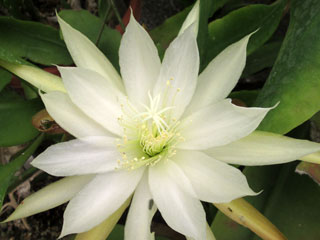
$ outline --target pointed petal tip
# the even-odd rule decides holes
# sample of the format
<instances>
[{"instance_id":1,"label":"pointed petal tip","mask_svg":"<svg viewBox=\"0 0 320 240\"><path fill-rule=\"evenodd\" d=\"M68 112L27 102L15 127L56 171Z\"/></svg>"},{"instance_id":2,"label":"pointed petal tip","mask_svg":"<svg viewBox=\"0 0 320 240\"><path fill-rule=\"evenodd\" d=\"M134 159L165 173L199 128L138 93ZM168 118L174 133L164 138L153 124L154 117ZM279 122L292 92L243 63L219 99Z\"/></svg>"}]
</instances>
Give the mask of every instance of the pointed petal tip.
<instances>
[{"instance_id":1,"label":"pointed petal tip","mask_svg":"<svg viewBox=\"0 0 320 240\"><path fill-rule=\"evenodd\" d=\"M137 25L141 26L137 21L134 15L133 10L131 7L132 6L129 7L130 11L130 18L129 22L127 26L128 28L129 25L134 23L135 24L139 24Z\"/></svg>"},{"instance_id":2,"label":"pointed petal tip","mask_svg":"<svg viewBox=\"0 0 320 240\"><path fill-rule=\"evenodd\" d=\"M130 16L130 20L122 37L119 52L119 61L121 74L127 95L131 102L140 104L141 103L146 104L149 102L147 92L152 90L158 78L161 66L161 62L158 53L158 51L154 43L149 34L136 20L133 13Z\"/></svg>"},{"instance_id":3,"label":"pointed petal tip","mask_svg":"<svg viewBox=\"0 0 320 240\"><path fill-rule=\"evenodd\" d=\"M238 41L230 45L230 46L235 45L235 46L238 45L242 47L244 52L245 50L246 52L248 44L250 39L253 35L259 31L259 29L256 29L256 30L248 34L242 38Z\"/></svg>"},{"instance_id":4,"label":"pointed petal tip","mask_svg":"<svg viewBox=\"0 0 320 240\"><path fill-rule=\"evenodd\" d=\"M226 49L233 46L235 47L237 46L241 48L243 52L247 50L247 46L250 39L253 35L259 31L259 29L258 29L254 31L241 38L241 39L228 46Z\"/></svg>"},{"instance_id":5,"label":"pointed petal tip","mask_svg":"<svg viewBox=\"0 0 320 240\"><path fill-rule=\"evenodd\" d=\"M53 176L55 175L45 170L43 164L42 166L41 161L37 160L40 158L35 158L35 159L31 161L30 165L38 169L40 169L48 174L53 175Z\"/></svg>"},{"instance_id":6,"label":"pointed petal tip","mask_svg":"<svg viewBox=\"0 0 320 240\"><path fill-rule=\"evenodd\" d=\"M63 232L63 230L62 230L58 238L56 239L60 239L66 236L67 235L69 234Z\"/></svg>"},{"instance_id":7,"label":"pointed petal tip","mask_svg":"<svg viewBox=\"0 0 320 240\"><path fill-rule=\"evenodd\" d=\"M60 23L66 24L70 26L62 17L60 17L59 13L56 9L55 11L56 15L59 25L62 24Z\"/></svg>"},{"instance_id":8,"label":"pointed petal tip","mask_svg":"<svg viewBox=\"0 0 320 240\"><path fill-rule=\"evenodd\" d=\"M8 217L4 220L0 222L0 224L1 224L17 220L22 218L29 217L27 216L21 216L20 214L20 216L16 214L16 209L14 212L9 215L9 217Z\"/></svg>"},{"instance_id":9,"label":"pointed petal tip","mask_svg":"<svg viewBox=\"0 0 320 240\"><path fill-rule=\"evenodd\" d=\"M242 195L240 195L236 198L230 199L230 201L228 202L230 202L236 199L249 196L253 196L252 197L260 195L264 190L263 189L257 192L253 190L252 189L248 184L245 190L244 189ZM222 203L224 202L219 202Z\"/></svg>"},{"instance_id":10,"label":"pointed petal tip","mask_svg":"<svg viewBox=\"0 0 320 240\"><path fill-rule=\"evenodd\" d=\"M62 26L68 26L69 25L70 26L67 22L62 19L56 9L55 11L59 26L62 28Z\"/></svg>"},{"instance_id":11,"label":"pointed petal tip","mask_svg":"<svg viewBox=\"0 0 320 240\"><path fill-rule=\"evenodd\" d=\"M130 12L130 20L133 18L135 21L134 13L133 15L133 10L130 4L129 8Z\"/></svg>"},{"instance_id":12,"label":"pointed petal tip","mask_svg":"<svg viewBox=\"0 0 320 240\"><path fill-rule=\"evenodd\" d=\"M246 39L246 37L249 38L260 30L260 28L257 28L257 29L245 36Z\"/></svg>"},{"instance_id":13,"label":"pointed petal tip","mask_svg":"<svg viewBox=\"0 0 320 240\"><path fill-rule=\"evenodd\" d=\"M259 28L254 31L248 34L238 41L239 42L243 42L247 45L250 38L261 29Z\"/></svg>"},{"instance_id":14,"label":"pointed petal tip","mask_svg":"<svg viewBox=\"0 0 320 240\"><path fill-rule=\"evenodd\" d=\"M72 58L74 62L77 67L82 67L96 72L108 79L109 83L121 91L123 91L123 85L121 81L121 78L117 71L112 64L94 43L84 34L76 28L75 28L67 22L57 14L58 21L63 37L65 43Z\"/></svg>"},{"instance_id":15,"label":"pointed petal tip","mask_svg":"<svg viewBox=\"0 0 320 240\"><path fill-rule=\"evenodd\" d=\"M192 101L189 106L184 116L188 116L193 112L203 107L205 107L218 102L226 98L234 88L238 81L245 66L247 54L247 47L249 39L256 31L254 31L235 42L227 47L222 51L214 58L210 61L208 65L200 74L198 79L197 88L193 96Z\"/></svg>"},{"instance_id":16,"label":"pointed petal tip","mask_svg":"<svg viewBox=\"0 0 320 240\"><path fill-rule=\"evenodd\" d=\"M65 221L64 221L61 232L58 238L56 239L61 239L68 235L73 234L78 234L82 232L71 231L73 230L70 231L70 228L69 231L66 230Z\"/></svg>"},{"instance_id":17,"label":"pointed petal tip","mask_svg":"<svg viewBox=\"0 0 320 240\"><path fill-rule=\"evenodd\" d=\"M264 191L263 189L257 192L256 192L253 190L252 190L250 186L248 186L247 191L247 192L243 194L244 195L237 198L239 198L249 196L255 196L259 195ZM232 201L234 200L236 199L232 199Z\"/></svg>"},{"instance_id":18,"label":"pointed petal tip","mask_svg":"<svg viewBox=\"0 0 320 240\"><path fill-rule=\"evenodd\" d=\"M257 192L254 191L249 187L250 190L245 194L242 196L241 197L251 196L255 196L259 195L264 191L262 190L261 190Z\"/></svg>"},{"instance_id":19,"label":"pointed petal tip","mask_svg":"<svg viewBox=\"0 0 320 240\"><path fill-rule=\"evenodd\" d=\"M191 25L194 25L193 29L194 33L194 36L197 37L198 33L199 24L200 6L200 0L197 0L193 7L186 18L182 25L180 30L178 34L178 36L185 32Z\"/></svg>"},{"instance_id":20,"label":"pointed petal tip","mask_svg":"<svg viewBox=\"0 0 320 240\"><path fill-rule=\"evenodd\" d=\"M37 165L37 161L34 161L37 159L35 159L31 161L30 164L32 166L38 168Z\"/></svg>"},{"instance_id":21,"label":"pointed petal tip","mask_svg":"<svg viewBox=\"0 0 320 240\"><path fill-rule=\"evenodd\" d=\"M280 101L279 101L272 107L269 108L274 109L280 105Z\"/></svg>"},{"instance_id":22,"label":"pointed petal tip","mask_svg":"<svg viewBox=\"0 0 320 240\"><path fill-rule=\"evenodd\" d=\"M8 222L11 221L15 220L16 219L11 219L11 214L8 218L0 222L0 224L3 224Z\"/></svg>"}]
</instances>

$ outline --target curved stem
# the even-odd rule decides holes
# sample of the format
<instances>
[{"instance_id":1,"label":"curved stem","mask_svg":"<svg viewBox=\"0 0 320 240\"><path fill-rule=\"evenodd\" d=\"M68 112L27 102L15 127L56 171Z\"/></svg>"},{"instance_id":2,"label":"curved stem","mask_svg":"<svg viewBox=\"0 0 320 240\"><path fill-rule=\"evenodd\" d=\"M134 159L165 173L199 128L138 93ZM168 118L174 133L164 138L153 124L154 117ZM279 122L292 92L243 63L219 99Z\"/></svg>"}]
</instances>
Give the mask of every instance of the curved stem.
<instances>
[{"instance_id":1,"label":"curved stem","mask_svg":"<svg viewBox=\"0 0 320 240\"><path fill-rule=\"evenodd\" d=\"M255 233L260 237L265 240L286 240L287 238L264 216L255 208L249 203L245 200L241 198L234 200L229 203L223 203L219 204L215 203L214 204L218 209L230 218L240 224L248 228Z\"/></svg>"},{"instance_id":2,"label":"curved stem","mask_svg":"<svg viewBox=\"0 0 320 240\"><path fill-rule=\"evenodd\" d=\"M113 0L110 0L111 6L112 7L117 19L118 20L121 27L124 32L125 30L125 26L123 22L122 23L122 19L118 10Z\"/></svg>"},{"instance_id":3,"label":"curved stem","mask_svg":"<svg viewBox=\"0 0 320 240\"><path fill-rule=\"evenodd\" d=\"M66 91L62 82L61 78L45 71L39 68L27 65L13 63L2 60L0 60L0 66L4 68L23 79L39 89L45 92L56 91L66 92Z\"/></svg>"}]
</instances>

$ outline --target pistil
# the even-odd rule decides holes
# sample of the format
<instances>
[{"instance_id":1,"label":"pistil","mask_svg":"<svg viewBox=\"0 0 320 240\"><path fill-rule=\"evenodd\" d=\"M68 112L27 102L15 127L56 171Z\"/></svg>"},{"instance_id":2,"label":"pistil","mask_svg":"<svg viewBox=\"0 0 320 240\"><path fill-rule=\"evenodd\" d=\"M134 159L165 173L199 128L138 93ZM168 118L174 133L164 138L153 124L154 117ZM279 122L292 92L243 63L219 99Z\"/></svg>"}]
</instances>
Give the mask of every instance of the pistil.
<instances>
[{"instance_id":1,"label":"pistil","mask_svg":"<svg viewBox=\"0 0 320 240\"><path fill-rule=\"evenodd\" d=\"M153 99L149 91L148 95L150 103L149 106L141 104L146 111L138 112L136 108L129 102L125 105L129 106L122 105L123 115L119 119L119 123L123 126L125 135L124 135L122 140L119 140L118 149L121 154L122 158L118 160L119 168L131 170L144 166L152 166L161 161L175 154L174 145L183 138L177 130L180 122L175 119L171 119L166 113L168 111L173 109L173 107L160 106L161 99L160 94Z\"/></svg>"}]
</instances>

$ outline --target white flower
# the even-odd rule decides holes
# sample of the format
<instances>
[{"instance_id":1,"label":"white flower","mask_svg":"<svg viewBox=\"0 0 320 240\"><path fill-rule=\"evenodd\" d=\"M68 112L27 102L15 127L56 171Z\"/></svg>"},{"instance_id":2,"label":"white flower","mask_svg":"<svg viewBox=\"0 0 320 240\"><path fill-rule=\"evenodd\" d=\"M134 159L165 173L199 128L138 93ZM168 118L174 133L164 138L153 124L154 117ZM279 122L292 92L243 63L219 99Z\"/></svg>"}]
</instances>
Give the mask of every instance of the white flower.
<instances>
[{"instance_id":1,"label":"white flower","mask_svg":"<svg viewBox=\"0 0 320 240\"><path fill-rule=\"evenodd\" d=\"M169 226L184 235L197 240L206 239L206 225L205 212L199 200L217 203L229 202L239 197L256 194L249 186L244 175L237 169L227 164L258 165L283 163L297 159L320 149L319 144L260 132L253 132L271 108L248 108L235 106L226 98L237 83L245 64L248 36L231 45L218 55L198 77L199 58L194 25L189 26L170 44L161 63L155 45L145 30L132 17L122 39L119 53L122 79L107 59L87 38L59 18L59 21L65 41L77 67L59 67L66 92L59 91L43 94L42 98L49 113L57 122L77 139L51 146L33 161L33 165L55 176L82 176L66 179L66 186L74 187L64 196L53 197L57 203L71 199L65 211L62 236L73 233L85 232L99 224L117 210L130 196L134 194L125 228L125 239L150 239L150 223L157 208ZM56 203L48 203L48 207L54 207ZM34 213L29 209L26 215Z\"/></svg>"}]
</instances>

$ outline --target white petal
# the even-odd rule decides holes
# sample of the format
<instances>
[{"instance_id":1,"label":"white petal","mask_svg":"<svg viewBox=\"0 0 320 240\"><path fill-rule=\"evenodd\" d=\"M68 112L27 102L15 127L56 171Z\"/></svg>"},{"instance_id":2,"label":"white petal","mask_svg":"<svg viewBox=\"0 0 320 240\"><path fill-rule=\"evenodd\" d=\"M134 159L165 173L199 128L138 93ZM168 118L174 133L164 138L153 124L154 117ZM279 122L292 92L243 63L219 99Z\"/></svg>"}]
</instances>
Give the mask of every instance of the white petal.
<instances>
[{"instance_id":1,"label":"white petal","mask_svg":"<svg viewBox=\"0 0 320 240\"><path fill-rule=\"evenodd\" d=\"M191 113L196 110L214 103L219 101L227 97L231 91L235 86L239 79L245 66L246 58L246 50L250 34L245 37L239 41L229 46L224 50L215 58L213 59L205 69L199 76L196 90L192 100L190 104L187 109L185 114Z\"/></svg>"},{"instance_id":2,"label":"white petal","mask_svg":"<svg viewBox=\"0 0 320 240\"><path fill-rule=\"evenodd\" d=\"M194 31L195 37L197 37L199 25L199 20L200 4L200 0L197 0L193 7L189 13L187 17L183 23L183 24L180 30L178 35L181 35L187 28L193 24L195 24Z\"/></svg>"},{"instance_id":3,"label":"white petal","mask_svg":"<svg viewBox=\"0 0 320 240\"><path fill-rule=\"evenodd\" d=\"M108 137L101 137L93 136L80 139L77 139L62 143L59 143L51 146L32 161L32 165L54 176L67 176L87 174L102 173L115 170L117 166L117 159L122 158L116 147L116 139Z\"/></svg>"},{"instance_id":4,"label":"white petal","mask_svg":"<svg viewBox=\"0 0 320 240\"><path fill-rule=\"evenodd\" d=\"M248 136L224 146L216 147L206 150L206 153L218 160L233 164L248 165L264 165L285 163L299 159L306 155L320 150L320 144L305 140L300 140L276 134L259 131L255 131Z\"/></svg>"},{"instance_id":5,"label":"white petal","mask_svg":"<svg viewBox=\"0 0 320 240\"><path fill-rule=\"evenodd\" d=\"M144 171L144 168L140 168L133 171L121 170L104 174L98 175L70 201L64 213L64 220L62 232L60 237L73 233L79 233L88 231L99 224L106 219L118 209L129 197L133 192L140 180Z\"/></svg>"},{"instance_id":6,"label":"white petal","mask_svg":"<svg viewBox=\"0 0 320 240\"><path fill-rule=\"evenodd\" d=\"M214 146L221 146L237 140L248 135L256 129L267 113L272 108L252 108L240 107L232 104L230 99L225 100L204 108L190 115L190 116L183 120L181 127L182 127L181 133L185 141L179 143L178 147L180 148L194 150L207 149Z\"/></svg>"},{"instance_id":7,"label":"white petal","mask_svg":"<svg viewBox=\"0 0 320 240\"><path fill-rule=\"evenodd\" d=\"M85 113L104 127L113 133L119 135L122 133L122 129L119 124L118 119L122 114L122 112L119 101L125 97L122 94L108 84L104 77L103 77L97 73L87 69L71 67L59 67L60 72L65 86L72 101L75 104Z\"/></svg>"},{"instance_id":8,"label":"white petal","mask_svg":"<svg viewBox=\"0 0 320 240\"><path fill-rule=\"evenodd\" d=\"M144 240L150 240L152 236L151 237L150 227L153 215L154 215L157 209L153 201L151 194L149 190L148 177L147 171L146 171L139 184L134 194L128 214L125 226L125 240L137 240L135 239Z\"/></svg>"},{"instance_id":9,"label":"white petal","mask_svg":"<svg viewBox=\"0 0 320 240\"><path fill-rule=\"evenodd\" d=\"M189 193L190 189L193 189L190 182L176 164L170 160L164 160L149 168L149 180L150 190L156 205L167 223L170 227L184 235L199 240L205 239L206 233L206 226L205 213L200 202L196 197Z\"/></svg>"},{"instance_id":10,"label":"white petal","mask_svg":"<svg viewBox=\"0 0 320 240\"><path fill-rule=\"evenodd\" d=\"M185 108L189 103L195 90L198 72L199 70L199 56L196 38L194 35L194 30L192 25L173 41L167 49L163 60L159 78L155 86L153 93L154 96L161 95L164 106L175 106L172 112L173 116L178 119L183 113Z\"/></svg>"},{"instance_id":11,"label":"white petal","mask_svg":"<svg viewBox=\"0 0 320 240\"><path fill-rule=\"evenodd\" d=\"M41 94L41 97L50 116L64 129L72 135L78 138L89 136L114 136L102 126L82 112L77 106L73 104L71 100L66 93L59 92L50 92L46 94Z\"/></svg>"},{"instance_id":12,"label":"white petal","mask_svg":"<svg viewBox=\"0 0 320 240\"><path fill-rule=\"evenodd\" d=\"M47 186L29 196L21 202L21 203L16 209L8 218L5 222L27 217L47 210L58 206L68 201L84 187L93 177L92 175L86 175L84 176L77 176L64 178L60 180L50 184Z\"/></svg>"},{"instance_id":13,"label":"white petal","mask_svg":"<svg viewBox=\"0 0 320 240\"><path fill-rule=\"evenodd\" d=\"M148 102L148 92L151 92L159 74L161 63L158 55L158 51L149 35L142 26L139 25L131 13L130 21L122 38L119 53L121 73L129 99L133 102L147 104Z\"/></svg>"},{"instance_id":14,"label":"white petal","mask_svg":"<svg viewBox=\"0 0 320 240\"><path fill-rule=\"evenodd\" d=\"M216 240L216 239L212 231L211 230L210 226L207 224L206 231L206 240ZM193 238L187 237L185 238L188 240L194 240Z\"/></svg>"},{"instance_id":15,"label":"white petal","mask_svg":"<svg viewBox=\"0 0 320 240\"><path fill-rule=\"evenodd\" d=\"M237 198L249 195L257 195L249 187L245 176L238 169L227 164L214 159L201 152L183 150L185 151L178 151L173 159L184 172L190 181L196 193L201 200L208 202L218 203L229 202Z\"/></svg>"},{"instance_id":16,"label":"white petal","mask_svg":"<svg viewBox=\"0 0 320 240\"><path fill-rule=\"evenodd\" d=\"M73 60L78 67L86 68L96 72L106 78L109 83L116 87L120 90L124 90L122 81L117 71L109 61L99 49L84 35L77 30L73 28L61 18L57 14L58 21L60 25L63 36L69 52L71 55Z\"/></svg>"}]
</instances>

